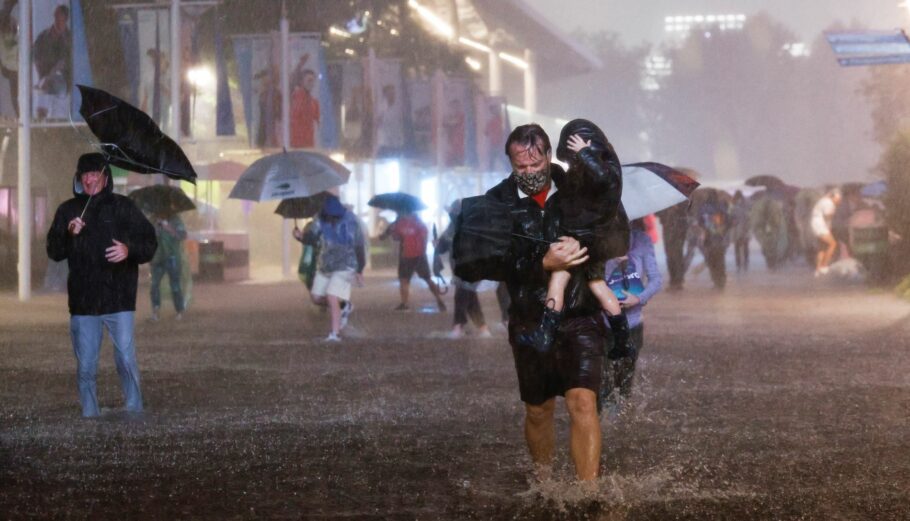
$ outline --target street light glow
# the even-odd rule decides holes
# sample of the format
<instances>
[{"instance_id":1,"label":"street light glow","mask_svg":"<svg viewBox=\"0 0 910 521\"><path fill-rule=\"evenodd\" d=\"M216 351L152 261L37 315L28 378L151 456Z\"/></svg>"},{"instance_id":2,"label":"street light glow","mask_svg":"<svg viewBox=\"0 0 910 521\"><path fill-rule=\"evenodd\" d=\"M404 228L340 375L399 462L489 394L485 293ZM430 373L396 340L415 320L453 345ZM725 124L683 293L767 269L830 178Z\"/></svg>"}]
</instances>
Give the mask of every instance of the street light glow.
<instances>
[{"instance_id":1,"label":"street light glow","mask_svg":"<svg viewBox=\"0 0 910 521\"><path fill-rule=\"evenodd\" d=\"M510 54L501 51L498 55L501 59L514 65L522 69L528 69L528 63L524 60Z\"/></svg>"},{"instance_id":2,"label":"street light glow","mask_svg":"<svg viewBox=\"0 0 910 521\"><path fill-rule=\"evenodd\" d=\"M209 86L214 84L214 75L210 67L204 66L197 66L187 70L187 81L194 86L198 88Z\"/></svg>"},{"instance_id":3,"label":"street light glow","mask_svg":"<svg viewBox=\"0 0 910 521\"><path fill-rule=\"evenodd\" d=\"M459 37L459 42L462 44L480 51L488 53L491 52L490 47L479 42L463 37Z\"/></svg>"},{"instance_id":4,"label":"street light glow","mask_svg":"<svg viewBox=\"0 0 910 521\"><path fill-rule=\"evenodd\" d=\"M454 29L447 23L427 8L418 3L416 0L409 0L408 5L413 9L438 32L448 38L454 38Z\"/></svg>"}]
</instances>

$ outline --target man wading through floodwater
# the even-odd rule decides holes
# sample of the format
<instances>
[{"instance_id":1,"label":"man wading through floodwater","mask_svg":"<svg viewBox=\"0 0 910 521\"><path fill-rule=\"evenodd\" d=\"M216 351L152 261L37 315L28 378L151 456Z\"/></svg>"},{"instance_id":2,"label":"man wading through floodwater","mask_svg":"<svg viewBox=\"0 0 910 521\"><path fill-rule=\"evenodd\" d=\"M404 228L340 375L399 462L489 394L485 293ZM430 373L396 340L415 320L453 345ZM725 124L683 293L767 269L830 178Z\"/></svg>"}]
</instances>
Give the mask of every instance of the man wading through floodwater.
<instances>
[{"instance_id":1,"label":"man wading through floodwater","mask_svg":"<svg viewBox=\"0 0 910 521\"><path fill-rule=\"evenodd\" d=\"M597 478L601 449L601 434L597 406L604 357L603 350L606 333L598 300L592 294L583 273L574 273L566 289L563 315L551 350L543 352L518 344L519 335L535 330L543 314L550 272L578 267L588 261L587 251L573 238L560 236L559 194L550 174L561 167L550 163L552 153L549 138L540 126L533 124L518 127L509 135L505 148L514 172L481 198L466 198L455 238L454 253L467 252L460 258L467 259L472 249L479 249L483 239L469 223L469 201L505 209L511 224L511 233L499 242L508 242L499 250L507 252L487 262L455 261L455 273L464 280L473 281L483 279L504 280L511 298L509 313L509 339L518 376L520 395L526 409L524 433L531 457L541 480L549 476L555 448L554 410L556 396L564 395L570 419L570 452L578 479L587 481Z\"/></svg>"}]
</instances>

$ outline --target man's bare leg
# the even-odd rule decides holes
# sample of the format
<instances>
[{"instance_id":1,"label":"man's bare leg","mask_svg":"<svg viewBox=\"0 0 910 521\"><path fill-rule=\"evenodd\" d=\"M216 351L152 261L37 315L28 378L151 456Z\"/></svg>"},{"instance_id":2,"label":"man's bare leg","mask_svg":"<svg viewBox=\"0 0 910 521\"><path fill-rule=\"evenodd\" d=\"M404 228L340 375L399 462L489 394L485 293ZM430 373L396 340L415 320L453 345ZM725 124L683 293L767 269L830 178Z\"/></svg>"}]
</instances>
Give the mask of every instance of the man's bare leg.
<instances>
[{"instance_id":1,"label":"man's bare leg","mask_svg":"<svg viewBox=\"0 0 910 521\"><path fill-rule=\"evenodd\" d=\"M600 424L596 406L596 396L593 391L583 388L568 389L565 396L567 408L570 416L570 454L575 465L577 478L583 481L595 480L598 476L601 450L601 435Z\"/></svg>"},{"instance_id":2,"label":"man's bare leg","mask_svg":"<svg viewBox=\"0 0 910 521\"><path fill-rule=\"evenodd\" d=\"M526 409L525 426L524 430L525 438L531 458L534 464L537 477L542 480L548 478L552 464L555 446L555 435L554 420L555 398L551 398L542 404L538 405L525 404Z\"/></svg>"},{"instance_id":3,"label":"man's bare leg","mask_svg":"<svg viewBox=\"0 0 910 521\"><path fill-rule=\"evenodd\" d=\"M331 332L337 335L340 333L340 327L341 313L339 300L337 296L331 295L327 295L326 299L327 299L331 320Z\"/></svg>"},{"instance_id":4,"label":"man's bare leg","mask_svg":"<svg viewBox=\"0 0 910 521\"><path fill-rule=\"evenodd\" d=\"M401 304L404 306L408 306L409 296L409 291L410 281L406 279L399 279L400 283L399 288Z\"/></svg>"}]
</instances>

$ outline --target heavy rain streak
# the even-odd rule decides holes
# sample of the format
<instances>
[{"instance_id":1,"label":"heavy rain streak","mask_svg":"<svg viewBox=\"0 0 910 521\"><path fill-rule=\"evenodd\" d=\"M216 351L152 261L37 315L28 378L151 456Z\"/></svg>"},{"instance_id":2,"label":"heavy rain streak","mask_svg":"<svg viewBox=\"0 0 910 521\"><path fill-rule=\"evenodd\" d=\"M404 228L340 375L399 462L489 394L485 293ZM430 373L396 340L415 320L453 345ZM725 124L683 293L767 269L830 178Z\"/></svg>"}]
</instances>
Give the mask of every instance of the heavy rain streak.
<instances>
[{"instance_id":1,"label":"heavy rain streak","mask_svg":"<svg viewBox=\"0 0 910 521\"><path fill-rule=\"evenodd\" d=\"M4 519L763 520L901 520L910 518L910 197L910 6L898 0L711 1L678 0L0 0L0 518Z\"/></svg>"}]
</instances>

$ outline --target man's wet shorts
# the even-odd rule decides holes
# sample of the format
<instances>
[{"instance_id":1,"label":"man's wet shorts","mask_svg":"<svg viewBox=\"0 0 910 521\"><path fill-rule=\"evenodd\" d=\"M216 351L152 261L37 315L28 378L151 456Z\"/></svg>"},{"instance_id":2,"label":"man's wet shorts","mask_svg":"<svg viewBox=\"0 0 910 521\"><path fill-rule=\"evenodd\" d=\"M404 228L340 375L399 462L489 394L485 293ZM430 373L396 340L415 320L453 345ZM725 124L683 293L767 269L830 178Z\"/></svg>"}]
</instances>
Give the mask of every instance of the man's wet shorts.
<instances>
[{"instance_id":1,"label":"man's wet shorts","mask_svg":"<svg viewBox=\"0 0 910 521\"><path fill-rule=\"evenodd\" d=\"M342 270L328 273L317 272L314 278L311 294L317 296L333 295L343 300L350 300L352 285L356 275L355 270Z\"/></svg>"},{"instance_id":2,"label":"man's wet shorts","mask_svg":"<svg viewBox=\"0 0 910 521\"><path fill-rule=\"evenodd\" d=\"M537 326L537 322L525 322L509 321L509 338L513 353L519 384L521 400L532 405L539 405L551 398L565 394L566 390L574 388L585 388L597 393L600 387L602 368L604 357L603 351L606 332L606 325L595 316L564 319L559 328L556 340L548 353L542 354L529 347L517 346L515 340L520 333L533 330Z\"/></svg>"}]
</instances>

